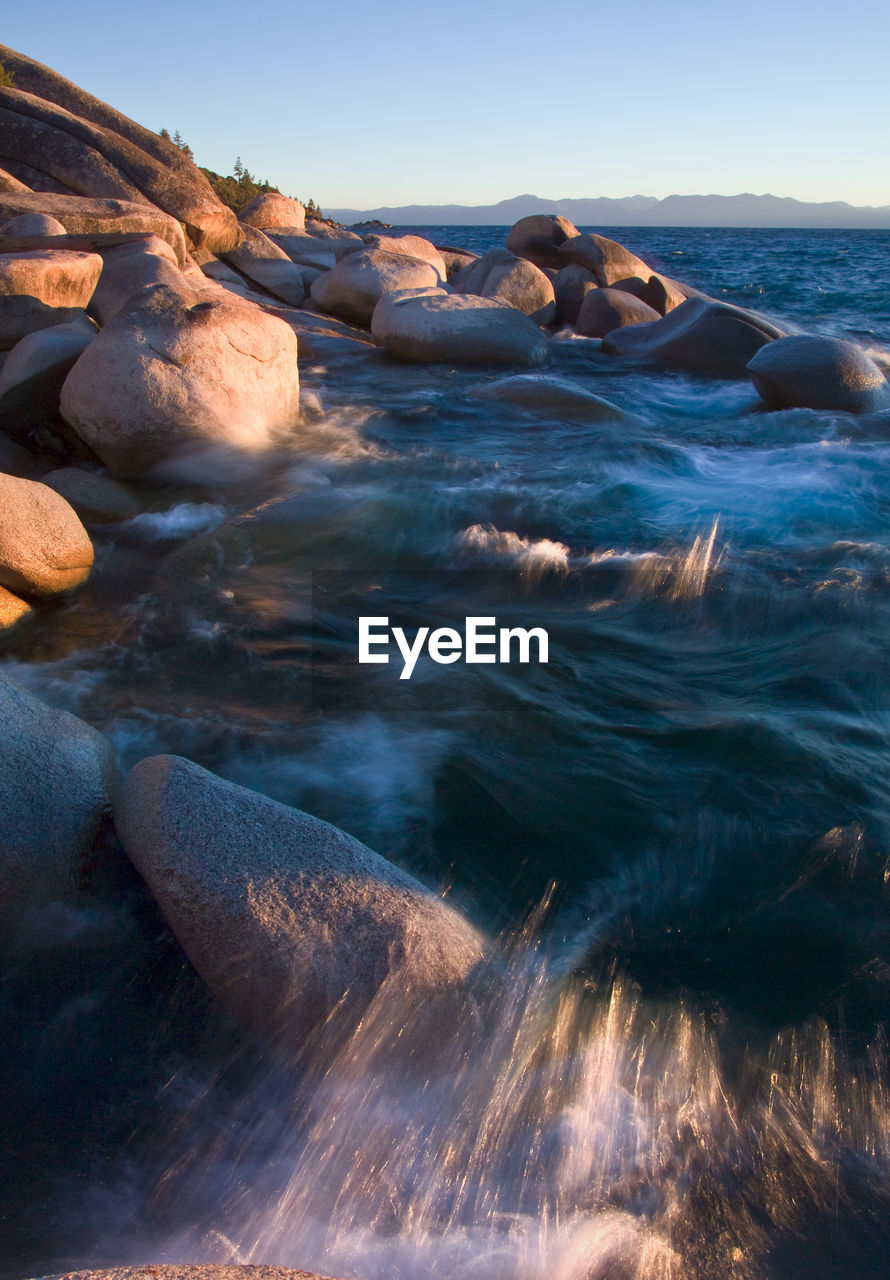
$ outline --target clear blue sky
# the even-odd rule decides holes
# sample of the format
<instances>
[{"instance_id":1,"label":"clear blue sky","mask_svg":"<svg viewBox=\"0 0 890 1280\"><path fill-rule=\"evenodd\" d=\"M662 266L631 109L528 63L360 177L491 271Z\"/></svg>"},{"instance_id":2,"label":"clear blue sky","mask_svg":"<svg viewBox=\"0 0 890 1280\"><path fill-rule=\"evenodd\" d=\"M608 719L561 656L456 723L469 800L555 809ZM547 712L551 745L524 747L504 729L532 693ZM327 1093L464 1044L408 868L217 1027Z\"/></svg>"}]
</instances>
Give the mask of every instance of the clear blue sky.
<instances>
[{"instance_id":1,"label":"clear blue sky","mask_svg":"<svg viewBox=\"0 0 890 1280\"><path fill-rule=\"evenodd\" d=\"M564 197L766 192L809 200L843 199L855 204L890 204L887 91L890 54L890 4L876 0L755 0L723 6L716 0L534 3L456 0L447 6L399 0L383 5L345 0L244 4L157 1L150 6L75 0L45 0L36 6L10 5L0 29L2 41L51 66L149 127L181 130L201 164L230 173L235 156L291 194L331 207L416 203L489 203L527 191L553 200Z\"/></svg>"}]
</instances>

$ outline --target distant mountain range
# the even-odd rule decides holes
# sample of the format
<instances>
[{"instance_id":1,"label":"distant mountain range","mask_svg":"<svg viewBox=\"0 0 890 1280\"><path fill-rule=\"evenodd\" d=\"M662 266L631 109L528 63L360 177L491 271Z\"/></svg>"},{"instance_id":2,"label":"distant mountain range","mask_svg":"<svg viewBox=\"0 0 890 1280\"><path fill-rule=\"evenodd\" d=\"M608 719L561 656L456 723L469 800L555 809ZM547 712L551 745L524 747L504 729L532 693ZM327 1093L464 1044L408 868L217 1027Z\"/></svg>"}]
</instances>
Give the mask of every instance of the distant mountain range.
<instances>
[{"instance_id":1,"label":"distant mountain range","mask_svg":"<svg viewBox=\"0 0 890 1280\"><path fill-rule=\"evenodd\" d=\"M790 198L745 193L735 196L706 195L655 197L544 199L527 193L492 205L415 205L369 209L325 209L326 215L348 224L375 219L397 225L510 225L522 217L537 213L559 213L579 226L698 226L792 228L890 228L890 206L857 207L844 202L807 203Z\"/></svg>"}]
</instances>

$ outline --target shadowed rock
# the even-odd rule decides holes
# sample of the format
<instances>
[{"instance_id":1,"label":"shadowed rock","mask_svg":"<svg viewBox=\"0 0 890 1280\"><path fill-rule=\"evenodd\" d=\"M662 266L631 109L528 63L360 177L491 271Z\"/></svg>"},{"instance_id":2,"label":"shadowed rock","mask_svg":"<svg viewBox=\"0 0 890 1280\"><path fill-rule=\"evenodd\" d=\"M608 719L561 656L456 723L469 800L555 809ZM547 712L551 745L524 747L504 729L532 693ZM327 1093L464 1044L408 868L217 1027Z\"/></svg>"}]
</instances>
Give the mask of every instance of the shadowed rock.
<instances>
[{"instance_id":1,"label":"shadowed rock","mask_svg":"<svg viewBox=\"0 0 890 1280\"><path fill-rule=\"evenodd\" d=\"M123 307L80 357L62 386L61 414L117 478L135 478L186 446L214 443L245 450L263 449L298 420L299 390L296 336L281 320L208 284L195 287L185 281L175 288L163 284L143 289Z\"/></svg>"},{"instance_id":2,"label":"shadowed rock","mask_svg":"<svg viewBox=\"0 0 890 1280\"><path fill-rule=\"evenodd\" d=\"M325 1280L313 1273L274 1266L223 1264L161 1264L146 1266L122 1267L69 1272L53 1277L45 1277L44 1280Z\"/></svg>"},{"instance_id":3,"label":"shadowed rock","mask_svg":"<svg viewBox=\"0 0 890 1280\"><path fill-rule=\"evenodd\" d=\"M40 329L74 320L79 312L88 305L98 281L102 266L102 259L95 254L62 250L50 250L17 254L0 253L0 350L8 350L28 334Z\"/></svg>"},{"instance_id":4,"label":"shadowed rock","mask_svg":"<svg viewBox=\"0 0 890 1280\"><path fill-rule=\"evenodd\" d=\"M401 291L384 296L373 313L372 332L376 342L392 355L412 361L476 364L509 364L528 366L544 363L548 354L547 340L537 325L512 306L498 299L448 293L438 289Z\"/></svg>"},{"instance_id":5,"label":"shadowed rock","mask_svg":"<svg viewBox=\"0 0 890 1280\"><path fill-rule=\"evenodd\" d=\"M526 216L514 224L508 236L506 248L515 254L541 268L558 268L565 264L559 253L560 246L568 239L578 236L577 228L565 218L557 215L539 215Z\"/></svg>"},{"instance_id":6,"label":"shadowed rock","mask_svg":"<svg viewBox=\"0 0 890 1280\"><path fill-rule=\"evenodd\" d=\"M119 790L114 809L116 827L126 852L142 875L186 953L213 993L242 1021L271 1035L286 1033L295 1041L324 1020L342 1001L360 1008L396 972L405 988L430 999L459 987L482 957L482 940L463 918L413 878L330 824L224 780L178 756L155 756L138 763Z\"/></svg>"},{"instance_id":7,"label":"shadowed rock","mask_svg":"<svg viewBox=\"0 0 890 1280\"><path fill-rule=\"evenodd\" d=\"M176 256L169 244L155 236L146 236L139 242L119 246L102 252L102 272L90 305L90 310L103 325L107 324L122 307L141 289L148 285L165 284L176 286L181 278Z\"/></svg>"},{"instance_id":8,"label":"shadowed rock","mask_svg":"<svg viewBox=\"0 0 890 1280\"><path fill-rule=\"evenodd\" d=\"M312 283L311 298L323 309L345 320L369 326L374 310L381 297L390 292L428 287L437 287L440 281L439 271L430 264L418 259L377 249L364 249L346 257L332 269Z\"/></svg>"},{"instance_id":9,"label":"shadowed rock","mask_svg":"<svg viewBox=\"0 0 890 1280\"><path fill-rule=\"evenodd\" d=\"M659 313L634 294L614 288L603 287L586 293L580 308L576 324L577 331L587 337L604 337L615 329L659 320Z\"/></svg>"},{"instance_id":10,"label":"shadowed rock","mask_svg":"<svg viewBox=\"0 0 890 1280\"><path fill-rule=\"evenodd\" d=\"M757 352L746 367L759 395L770 407L801 407L858 412L878 407L886 394L887 384L881 369L855 344L830 337L801 335L793 335L782 338Z\"/></svg>"},{"instance_id":11,"label":"shadowed rock","mask_svg":"<svg viewBox=\"0 0 890 1280\"><path fill-rule=\"evenodd\" d=\"M47 706L0 672L0 721L5 729L0 737L0 792L4 799L4 820L0 827L0 903L4 906L35 894L56 897L76 892L83 879L83 861L99 829L118 778L114 750L104 736L74 716Z\"/></svg>"},{"instance_id":12,"label":"shadowed rock","mask_svg":"<svg viewBox=\"0 0 890 1280\"><path fill-rule=\"evenodd\" d=\"M508 403L532 411L553 411L579 419L591 421L622 419L637 421L634 417L611 402L588 391L567 379L539 374L528 374L503 378L474 386L468 394L474 398Z\"/></svg>"},{"instance_id":13,"label":"shadowed rock","mask_svg":"<svg viewBox=\"0 0 890 1280\"><path fill-rule=\"evenodd\" d=\"M93 548L88 535L73 509L62 497L41 483L0 473L0 584L17 593L48 598L81 584L88 577L93 561Z\"/></svg>"},{"instance_id":14,"label":"shadowed rock","mask_svg":"<svg viewBox=\"0 0 890 1280\"><path fill-rule=\"evenodd\" d=\"M40 482L61 495L76 512L80 519L88 524L114 523L130 519L141 512L142 506L125 486L107 476L88 471L78 467L67 467L55 470L43 476Z\"/></svg>"},{"instance_id":15,"label":"shadowed rock","mask_svg":"<svg viewBox=\"0 0 890 1280\"><path fill-rule=\"evenodd\" d=\"M65 228L58 220L47 214L39 213L25 213L12 218L0 226L0 235L5 236L11 235L18 236L54 236L66 234Z\"/></svg>"},{"instance_id":16,"label":"shadowed rock","mask_svg":"<svg viewBox=\"0 0 890 1280\"><path fill-rule=\"evenodd\" d=\"M453 276L451 286L460 293L500 299L513 306L542 326L552 322L555 315L555 302L553 285L544 272L532 263L507 250L496 249L487 253Z\"/></svg>"},{"instance_id":17,"label":"shadowed rock","mask_svg":"<svg viewBox=\"0 0 890 1280\"><path fill-rule=\"evenodd\" d=\"M251 225L243 225L242 230L244 238L238 248L225 255L225 261L264 289L291 305L298 306L303 302L305 295L302 274L284 250L262 231Z\"/></svg>"},{"instance_id":18,"label":"shadowed rock","mask_svg":"<svg viewBox=\"0 0 890 1280\"><path fill-rule=\"evenodd\" d=\"M590 270L577 264L569 264L558 271L554 285L555 301L555 323L575 325L585 294L599 287L597 280Z\"/></svg>"},{"instance_id":19,"label":"shadowed rock","mask_svg":"<svg viewBox=\"0 0 890 1280\"><path fill-rule=\"evenodd\" d=\"M0 374L0 425L10 436L23 436L57 415L61 389L68 372L98 332L97 326L82 312L78 319L70 323L42 329L23 338L11 350Z\"/></svg>"},{"instance_id":20,"label":"shadowed rock","mask_svg":"<svg viewBox=\"0 0 890 1280\"><path fill-rule=\"evenodd\" d=\"M606 287L628 277L639 276L645 280L652 274L651 269L639 258L617 242L594 233L585 233L566 240L559 247L559 267L571 262L585 267L591 271L600 285Z\"/></svg>"},{"instance_id":21,"label":"shadowed rock","mask_svg":"<svg viewBox=\"0 0 890 1280\"><path fill-rule=\"evenodd\" d=\"M6 168L0 168L0 193L9 192L27 192L31 190L29 186L7 170Z\"/></svg>"},{"instance_id":22,"label":"shadowed rock","mask_svg":"<svg viewBox=\"0 0 890 1280\"><path fill-rule=\"evenodd\" d=\"M439 276L439 282L445 284L447 275L447 268L443 257L431 242L423 237L412 235L394 237L372 234L364 237L363 242L367 247L379 249L391 253L396 253L427 262L435 268Z\"/></svg>"},{"instance_id":23,"label":"shadowed rock","mask_svg":"<svg viewBox=\"0 0 890 1280\"><path fill-rule=\"evenodd\" d=\"M635 357L684 369L728 377L744 377L748 363L756 352L766 344L784 336L783 331L756 313L704 298L691 298L657 321L614 330L603 341L603 351L611 354Z\"/></svg>"}]
</instances>

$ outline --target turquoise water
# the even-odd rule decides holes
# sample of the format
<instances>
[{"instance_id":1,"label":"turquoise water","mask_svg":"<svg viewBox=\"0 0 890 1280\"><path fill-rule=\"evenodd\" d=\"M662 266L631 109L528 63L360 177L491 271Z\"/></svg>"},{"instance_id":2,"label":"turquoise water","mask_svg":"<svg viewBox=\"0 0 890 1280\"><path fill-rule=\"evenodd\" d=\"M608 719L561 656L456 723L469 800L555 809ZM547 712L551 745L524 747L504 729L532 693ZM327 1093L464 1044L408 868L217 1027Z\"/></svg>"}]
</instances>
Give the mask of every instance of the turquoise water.
<instances>
[{"instance_id":1,"label":"turquoise water","mask_svg":"<svg viewBox=\"0 0 890 1280\"><path fill-rule=\"evenodd\" d=\"M8 948L1 1008L7 1100L3 1280L98 1263L192 1259L278 1262L360 1280L470 1275L585 1280L887 1276L890 1130L884 1033L890 981L890 660L890 418L799 410L764 412L751 385L619 364L588 340L554 339L549 369L629 411L626 422L591 424L472 397L497 371L399 366L369 347L352 353L318 339L300 363L304 388L318 390L325 412L267 464L166 485L145 517L96 533L97 566L89 585L7 644L6 669L49 701L75 711L110 735L126 763L169 750L336 823L451 894L505 949L473 1022L448 1029L438 1070L420 1080L392 1068L385 1051L401 1013L388 1007L332 1062L273 1067L212 1009L133 873L111 861L83 903L33 913ZM890 360L889 233L631 228L614 235L657 268L791 326L848 337ZM406 626L450 625L473 613L550 631L548 666L439 666L423 658L411 680L355 661L355 617L383 613ZM437 242L483 250L505 240L497 228L425 229Z\"/></svg>"}]
</instances>

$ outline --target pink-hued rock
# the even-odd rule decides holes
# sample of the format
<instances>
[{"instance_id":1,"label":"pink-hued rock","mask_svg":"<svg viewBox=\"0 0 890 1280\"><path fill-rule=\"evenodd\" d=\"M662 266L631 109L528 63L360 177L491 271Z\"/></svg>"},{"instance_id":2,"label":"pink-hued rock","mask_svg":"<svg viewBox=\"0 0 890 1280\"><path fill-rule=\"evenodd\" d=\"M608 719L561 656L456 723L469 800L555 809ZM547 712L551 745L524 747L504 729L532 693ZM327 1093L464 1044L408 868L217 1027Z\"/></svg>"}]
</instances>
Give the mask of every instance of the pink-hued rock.
<instances>
[{"instance_id":1,"label":"pink-hued rock","mask_svg":"<svg viewBox=\"0 0 890 1280\"><path fill-rule=\"evenodd\" d=\"M60 495L41 483L0 473L0 584L17 594L49 598L79 585L87 579L93 563L93 548L89 537L74 510Z\"/></svg>"},{"instance_id":2,"label":"pink-hued rock","mask_svg":"<svg viewBox=\"0 0 890 1280\"><path fill-rule=\"evenodd\" d=\"M515 223L508 236L506 247L510 251L542 268L559 268L565 264L560 255L560 247L567 239L578 236L577 228L568 220L558 215L539 215L529 215Z\"/></svg>"},{"instance_id":3,"label":"pink-hued rock","mask_svg":"<svg viewBox=\"0 0 890 1280\"><path fill-rule=\"evenodd\" d=\"M239 214L239 221L243 224L262 230L275 226L301 228L305 227L305 208L301 202L278 193L262 193L254 198Z\"/></svg>"},{"instance_id":4,"label":"pink-hued rock","mask_svg":"<svg viewBox=\"0 0 890 1280\"><path fill-rule=\"evenodd\" d=\"M495 249L485 254L452 277L450 284L458 292L503 300L516 308L542 326L552 322L555 315L555 301L553 285L543 271L531 262L507 250Z\"/></svg>"},{"instance_id":5,"label":"pink-hued rock","mask_svg":"<svg viewBox=\"0 0 890 1280\"><path fill-rule=\"evenodd\" d=\"M499 299L449 293L442 289L431 288L423 290L407 290L385 295L379 302L372 319L372 333L376 341L391 355L413 361L530 366L544 363L548 354L547 339L535 323L515 308Z\"/></svg>"},{"instance_id":6,"label":"pink-hued rock","mask_svg":"<svg viewBox=\"0 0 890 1280\"><path fill-rule=\"evenodd\" d=\"M601 286L608 287L623 279L636 275L646 280L653 272L643 261L617 242L594 233L584 233L565 240L559 247L560 267L573 262L589 269Z\"/></svg>"},{"instance_id":7,"label":"pink-hued rock","mask_svg":"<svg viewBox=\"0 0 890 1280\"><path fill-rule=\"evenodd\" d=\"M118 478L136 478L188 445L216 443L248 451L268 447L297 421L300 409L296 335L283 321L209 283L196 286L184 281L176 287L160 284L142 289L115 315L76 363L63 385L60 406L63 417Z\"/></svg>"},{"instance_id":8,"label":"pink-hued rock","mask_svg":"<svg viewBox=\"0 0 890 1280\"><path fill-rule=\"evenodd\" d=\"M377 249L363 249L344 258L335 267L313 282L311 288L311 298L323 309L345 320L369 326L375 307L383 295L394 291L439 286L441 274L430 264L418 259Z\"/></svg>"}]
</instances>

